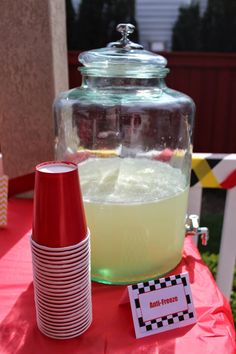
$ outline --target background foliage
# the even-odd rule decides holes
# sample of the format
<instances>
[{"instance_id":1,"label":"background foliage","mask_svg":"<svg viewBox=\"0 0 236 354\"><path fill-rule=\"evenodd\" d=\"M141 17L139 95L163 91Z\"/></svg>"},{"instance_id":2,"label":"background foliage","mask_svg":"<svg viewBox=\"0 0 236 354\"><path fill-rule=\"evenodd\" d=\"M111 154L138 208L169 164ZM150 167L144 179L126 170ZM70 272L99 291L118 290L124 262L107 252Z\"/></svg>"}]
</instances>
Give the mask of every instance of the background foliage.
<instances>
[{"instance_id":1,"label":"background foliage","mask_svg":"<svg viewBox=\"0 0 236 354\"><path fill-rule=\"evenodd\" d=\"M194 1L189 6L181 7L180 6L178 18L173 28L172 41L172 50L183 51L197 51L230 52L236 52L236 0L208 0L207 7L202 17L200 16L199 5L198 1Z\"/></svg>"},{"instance_id":2,"label":"background foliage","mask_svg":"<svg viewBox=\"0 0 236 354\"><path fill-rule=\"evenodd\" d=\"M70 0L66 0L67 18L67 36L68 50L89 50L89 49L105 47L110 42L118 40L121 36L116 30L117 23L132 23L136 28L135 32L130 36L133 41L138 42L138 32L137 23L135 17L135 0L82 0L77 14L74 10Z\"/></svg>"}]
</instances>

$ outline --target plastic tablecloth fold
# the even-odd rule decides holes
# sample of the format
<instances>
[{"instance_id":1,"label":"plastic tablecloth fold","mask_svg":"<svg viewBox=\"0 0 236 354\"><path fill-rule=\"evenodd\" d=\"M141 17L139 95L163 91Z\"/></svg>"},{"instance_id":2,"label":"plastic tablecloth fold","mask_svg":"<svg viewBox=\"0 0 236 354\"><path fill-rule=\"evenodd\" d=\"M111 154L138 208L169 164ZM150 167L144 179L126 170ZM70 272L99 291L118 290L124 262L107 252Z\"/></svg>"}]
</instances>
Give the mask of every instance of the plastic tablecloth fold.
<instances>
[{"instance_id":1,"label":"plastic tablecloth fold","mask_svg":"<svg viewBox=\"0 0 236 354\"><path fill-rule=\"evenodd\" d=\"M106 285L96 283L92 283L93 305L93 323L86 333L77 338L63 341L51 339L41 334L37 327L35 310L30 246L27 231L31 228L32 218L32 200L11 199L9 203L9 224L5 230L0 230L0 354L30 354L79 353L98 354L102 353L127 354L152 353L159 354L183 354L187 353L196 354L202 353L207 354L235 354L235 333L231 310L227 301L219 290L210 272L201 259L198 251L190 237L186 238L184 248L182 261L170 275L188 271L189 274L194 303L197 315L197 324L140 339L135 339L131 313L129 304L119 305L121 299L126 287Z\"/></svg>"}]
</instances>

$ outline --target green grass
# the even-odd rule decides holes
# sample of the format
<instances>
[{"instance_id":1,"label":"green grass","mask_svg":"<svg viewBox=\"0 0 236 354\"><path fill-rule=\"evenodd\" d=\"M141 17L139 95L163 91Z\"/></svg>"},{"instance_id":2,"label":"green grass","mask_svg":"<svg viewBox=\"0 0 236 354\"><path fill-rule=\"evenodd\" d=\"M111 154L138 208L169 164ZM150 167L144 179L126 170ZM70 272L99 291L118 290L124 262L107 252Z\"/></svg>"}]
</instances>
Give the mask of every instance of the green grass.
<instances>
[{"instance_id":1,"label":"green grass","mask_svg":"<svg viewBox=\"0 0 236 354\"><path fill-rule=\"evenodd\" d=\"M220 242L223 217L222 213L218 213L214 214L203 213L201 217L201 226L205 226L209 228L209 232L210 238L207 246L205 247L199 244L199 249L201 254L204 261L208 266L212 273L215 278L216 274L219 255L219 250ZM230 302L233 314L235 326L236 326L236 266L235 268L234 274L233 287Z\"/></svg>"}]
</instances>

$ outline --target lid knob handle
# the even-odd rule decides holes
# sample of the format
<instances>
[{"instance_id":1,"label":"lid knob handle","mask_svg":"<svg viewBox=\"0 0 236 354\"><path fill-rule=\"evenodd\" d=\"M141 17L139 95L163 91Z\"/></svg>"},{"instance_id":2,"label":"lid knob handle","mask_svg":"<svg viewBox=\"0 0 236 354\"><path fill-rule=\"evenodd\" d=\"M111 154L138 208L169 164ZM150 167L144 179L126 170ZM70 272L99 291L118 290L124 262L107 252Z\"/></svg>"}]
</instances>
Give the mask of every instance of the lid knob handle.
<instances>
[{"instance_id":1,"label":"lid knob handle","mask_svg":"<svg viewBox=\"0 0 236 354\"><path fill-rule=\"evenodd\" d=\"M134 32L135 26L131 24L127 23L129 24L118 24L116 28L118 32L120 32L121 33L123 37L127 37L129 34Z\"/></svg>"},{"instance_id":2,"label":"lid knob handle","mask_svg":"<svg viewBox=\"0 0 236 354\"><path fill-rule=\"evenodd\" d=\"M133 33L135 29L135 26L131 24L127 24L121 23L123 24L118 24L116 28L118 32L119 32L122 34L122 38L118 41L109 43L108 46L108 47L112 47L130 49L143 49L143 46L139 44L133 42L128 39L129 34Z\"/></svg>"}]
</instances>

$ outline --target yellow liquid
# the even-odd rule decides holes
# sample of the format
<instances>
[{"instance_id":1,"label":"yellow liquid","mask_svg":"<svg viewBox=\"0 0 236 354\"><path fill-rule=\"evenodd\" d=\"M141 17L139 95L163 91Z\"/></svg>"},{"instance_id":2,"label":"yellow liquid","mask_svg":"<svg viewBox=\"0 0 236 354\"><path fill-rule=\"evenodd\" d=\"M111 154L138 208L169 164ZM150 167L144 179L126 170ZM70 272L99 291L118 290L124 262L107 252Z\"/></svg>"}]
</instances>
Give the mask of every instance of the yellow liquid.
<instances>
[{"instance_id":1,"label":"yellow liquid","mask_svg":"<svg viewBox=\"0 0 236 354\"><path fill-rule=\"evenodd\" d=\"M92 279L101 282L118 284L136 282L154 278L166 273L177 265L181 258L185 229L185 220L188 192L185 179L181 172L164 163L159 162L128 159L121 161L110 161L110 170L108 159L95 159L79 166L80 177L85 205L86 217L91 233L91 245Z\"/></svg>"}]
</instances>

